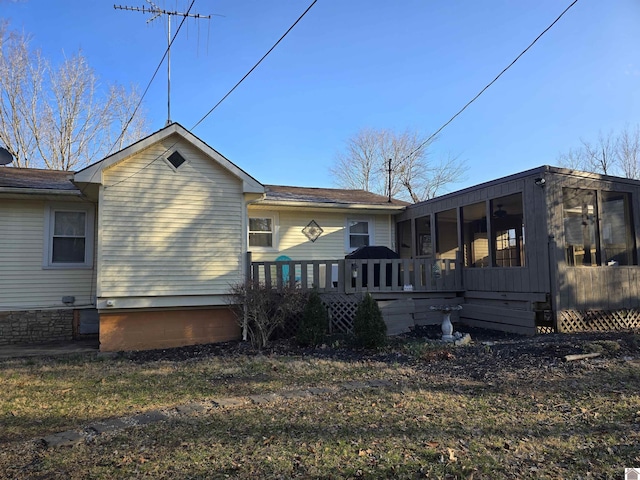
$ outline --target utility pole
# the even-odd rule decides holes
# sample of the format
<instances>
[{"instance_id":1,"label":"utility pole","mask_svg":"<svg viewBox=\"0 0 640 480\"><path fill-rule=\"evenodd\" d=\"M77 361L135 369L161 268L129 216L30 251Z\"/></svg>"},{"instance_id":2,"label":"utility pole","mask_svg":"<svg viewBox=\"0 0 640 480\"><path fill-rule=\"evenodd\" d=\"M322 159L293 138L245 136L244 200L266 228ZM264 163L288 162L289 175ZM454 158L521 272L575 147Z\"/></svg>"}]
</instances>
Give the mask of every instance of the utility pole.
<instances>
[{"instance_id":1,"label":"utility pole","mask_svg":"<svg viewBox=\"0 0 640 480\"><path fill-rule=\"evenodd\" d=\"M167 30L167 125L171 124L171 103L170 99L171 85L171 57L170 53L171 41L171 16L196 18L197 19L210 19L212 15L202 15L185 12L171 11L162 9L156 5L150 0L145 0L151 7L137 7L114 5L114 9L118 9L130 11L135 11L143 13L148 13L153 15L146 23L150 23L164 14L168 17Z\"/></svg>"},{"instance_id":2,"label":"utility pole","mask_svg":"<svg viewBox=\"0 0 640 480\"><path fill-rule=\"evenodd\" d=\"M392 170L392 159L388 159L388 203L392 203L392 195L391 184L392 176L391 178Z\"/></svg>"}]
</instances>

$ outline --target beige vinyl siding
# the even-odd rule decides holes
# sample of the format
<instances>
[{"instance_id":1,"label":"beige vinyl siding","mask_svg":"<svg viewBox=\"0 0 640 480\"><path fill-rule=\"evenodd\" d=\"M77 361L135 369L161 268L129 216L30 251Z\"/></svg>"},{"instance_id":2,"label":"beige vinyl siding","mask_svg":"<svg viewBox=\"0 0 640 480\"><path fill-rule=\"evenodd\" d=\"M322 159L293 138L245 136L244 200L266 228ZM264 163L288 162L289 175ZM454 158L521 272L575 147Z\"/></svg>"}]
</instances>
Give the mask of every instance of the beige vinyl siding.
<instances>
[{"instance_id":1,"label":"beige vinyl siding","mask_svg":"<svg viewBox=\"0 0 640 480\"><path fill-rule=\"evenodd\" d=\"M374 245L381 246L386 246L395 251L395 222L391 219L389 215L376 215L374 218L375 225L374 236L375 234Z\"/></svg>"},{"instance_id":2,"label":"beige vinyl siding","mask_svg":"<svg viewBox=\"0 0 640 480\"><path fill-rule=\"evenodd\" d=\"M390 240L393 234L389 230L395 228L393 222L389 223L389 215L354 214L353 212L320 210L312 211L302 208L294 210L287 210L251 205L249 209L249 217L269 216L276 213L278 218L277 233L277 250L267 251L249 247L252 254L252 259L256 261L271 261L284 254L294 260L323 260L344 258L347 253L346 248L345 230L347 218L355 218L370 219L374 224L374 245L392 246ZM313 220L324 230L322 234L315 242L311 242L301 231Z\"/></svg>"},{"instance_id":3,"label":"beige vinyl siding","mask_svg":"<svg viewBox=\"0 0 640 480\"><path fill-rule=\"evenodd\" d=\"M75 306L85 306L92 303L92 293L96 291L94 286L95 281L93 269L43 269L43 259L46 201L30 200L13 200L1 199L0 204L0 311L67 307L61 302L62 296L75 296Z\"/></svg>"},{"instance_id":4,"label":"beige vinyl siding","mask_svg":"<svg viewBox=\"0 0 640 480\"><path fill-rule=\"evenodd\" d=\"M99 297L140 297L226 294L230 285L241 280L243 198L241 181L190 144L180 140L175 146L176 136L169 138L106 170L101 200L99 293ZM180 153L187 161L175 171L161 156L173 146L177 147Z\"/></svg>"}]
</instances>

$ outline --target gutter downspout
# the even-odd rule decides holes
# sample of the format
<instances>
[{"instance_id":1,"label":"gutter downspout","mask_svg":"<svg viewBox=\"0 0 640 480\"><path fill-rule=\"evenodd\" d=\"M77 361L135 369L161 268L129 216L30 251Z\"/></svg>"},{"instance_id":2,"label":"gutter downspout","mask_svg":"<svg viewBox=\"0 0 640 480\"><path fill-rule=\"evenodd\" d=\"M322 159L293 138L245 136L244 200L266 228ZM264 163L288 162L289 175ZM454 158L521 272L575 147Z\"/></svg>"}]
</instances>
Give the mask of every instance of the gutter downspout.
<instances>
[{"instance_id":1,"label":"gutter downspout","mask_svg":"<svg viewBox=\"0 0 640 480\"><path fill-rule=\"evenodd\" d=\"M248 251L248 221L249 217L248 212L248 206L254 203L262 201L266 198L266 193L263 193L259 198L251 200L244 199L244 209L242 223L242 260L241 267L243 272L245 284L245 288L247 287L251 279L251 252ZM242 340L246 342L248 339L247 306L245 302L243 306Z\"/></svg>"}]
</instances>

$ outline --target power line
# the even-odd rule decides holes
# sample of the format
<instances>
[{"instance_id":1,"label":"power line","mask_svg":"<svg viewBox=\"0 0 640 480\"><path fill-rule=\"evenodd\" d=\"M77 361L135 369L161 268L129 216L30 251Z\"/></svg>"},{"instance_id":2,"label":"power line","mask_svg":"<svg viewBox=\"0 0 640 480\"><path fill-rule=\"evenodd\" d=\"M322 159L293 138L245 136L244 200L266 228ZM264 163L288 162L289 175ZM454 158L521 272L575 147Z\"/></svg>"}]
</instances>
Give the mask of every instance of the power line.
<instances>
[{"instance_id":1,"label":"power line","mask_svg":"<svg viewBox=\"0 0 640 480\"><path fill-rule=\"evenodd\" d=\"M196 0L192 0L192 1L187 11L170 42L153 74L133 112L125 124L120 134L108 152L112 151L124 135L126 131L139 109L155 78L170 50L170 49L178 35L192 8ZM116 8L115 4L113 8Z\"/></svg>"},{"instance_id":2,"label":"power line","mask_svg":"<svg viewBox=\"0 0 640 480\"><path fill-rule=\"evenodd\" d=\"M193 126L191 130L195 129L210 114L248 77L288 34L315 4L318 0L314 0L309 6L288 29L279 39L267 52L229 92ZM129 176L121 180L110 186L111 187L115 186L131 178L149 167L169 151L175 144L165 149L165 151L150 161L143 167ZM164 59L164 55L145 91L136 109L137 110L144 96L147 92ZM186 18L185 15L174 37L174 40ZM195 1L195 0L193 0L187 12L188 14ZM133 119L133 114L128 123ZM170 48L171 44L167 47Z\"/></svg>"},{"instance_id":3,"label":"power line","mask_svg":"<svg viewBox=\"0 0 640 480\"><path fill-rule=\"evenodd\" d=\"M171 16L177 16L182 17L184 22L185 18L206 19L211 19L211 15L192 14L190 11L184 12L172 11L160 8L150 0L146 0L150 7L137 7L114 5L114 9L116 9L154 14L146 23L150 23L161 16L166 15L168 19L167 24L167 83L167 126L171 123L170 105L171 105L170 99L171 73Z\"/></svg>"},{"instance_id":4,"label":"power line","mask_svg":"<svg viewBox=\"0 0 640 480\"><path fill-rule=\"evenodd\" d=\"M436 137L436 136L475 101L505 73L509 69L549 30L579 1L575 0L543 31L506 67L488 84L454 115L436 131L431 135L415 149L406 156L405 159L410 157L417 152Z\"/></svg>"},{"instance_id":5,"label":"power line","mask_svg":"<svg viewBox=\"0 0 640 480\"><path fill-rule=\"evenodd\" d=\"M317 0L314 0L309 6L279 39L248 72L244 76L241 80L236 83L234 87L225 94L224 97L207 112L191 129L192 131L209 116L231 93L254 71L260 64L277 46L317 2Z\"/></svg>"}]
</instances>

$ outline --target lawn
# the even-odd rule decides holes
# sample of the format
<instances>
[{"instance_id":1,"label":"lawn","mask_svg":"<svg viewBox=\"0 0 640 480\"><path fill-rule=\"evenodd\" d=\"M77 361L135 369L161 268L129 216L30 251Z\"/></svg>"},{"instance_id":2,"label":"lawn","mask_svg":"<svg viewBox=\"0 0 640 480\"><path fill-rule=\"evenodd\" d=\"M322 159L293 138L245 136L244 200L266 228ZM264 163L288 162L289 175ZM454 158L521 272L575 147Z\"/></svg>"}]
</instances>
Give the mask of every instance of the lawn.
<instances>
[{"instance_id":1,"label":"lawn","mask_svg":"<svg viewBox=\"0 0 640 480\"><path fill-rule=\"evenodd\" d=\"M337 348L301 350L284 346L260 354L242 346L206 347L98 359L94 357L0 361L0 478L461 478L623 478L625 467L640 466L640 337L632 332L610 334L550 335L531 338L504 337L460 347L437 347L415 339L398 340L381 352L366 352ZM275 393L320 386L333 387L328 393L302 398L279 398L271 403L230 408L214 408L199 414L170 416L168 421L92 436L74 447L44 448L38 439L50 433L83 427L98 420L128 416L153 409L168 411L177 405L264 393ZM348 390L340 387L345 381L390 380L389 387ZM566 362L565 354L600 352L597 358Z\"/></svg>"}]
</instances>

